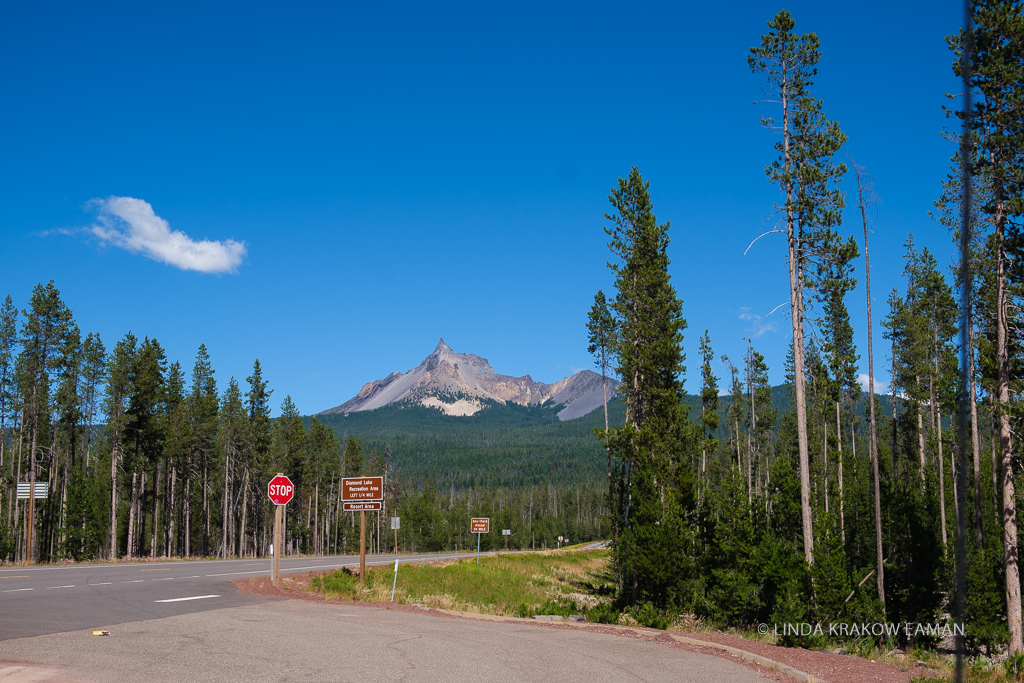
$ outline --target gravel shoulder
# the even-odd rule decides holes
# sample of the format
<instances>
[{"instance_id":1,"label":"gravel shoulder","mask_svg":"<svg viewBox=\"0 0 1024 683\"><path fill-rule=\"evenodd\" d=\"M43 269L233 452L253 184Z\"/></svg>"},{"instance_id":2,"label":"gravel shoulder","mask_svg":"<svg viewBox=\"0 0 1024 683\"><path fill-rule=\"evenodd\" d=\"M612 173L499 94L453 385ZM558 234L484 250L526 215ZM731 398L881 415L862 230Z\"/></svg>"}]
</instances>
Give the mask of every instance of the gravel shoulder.
<instances>
[{"instance_id":1,"label":"gravel shoulder","mask_svg":"<svg viewBox=\"0 0 1024 683\"><path fill-rule=\"evenodd\" d=\"M913 667L913 659L902 665L868 660L858 657L797 648L788 648L721 633L669 632L643 628L572 622L556 623L509 617L499 617L412 606L333 599L306 591L312 572L283 577L282 588L275 588L267 577L241 579L233 581L241 592L265 596L350 607L382 608L428 614L440 619L470 619L523 624L542 629L566 629L607 634L660 644L669 647L707 654L742 664L768 680L791 681L826 681L830 683L864 683L882 681L909 683L912 677L938 674L933 670ZM757 657L748 657L722 648L730 648L778 663L782 668L757 662ZM787 667L796 671L788 673L782 671Z\"/></svg>"}]
</instances>

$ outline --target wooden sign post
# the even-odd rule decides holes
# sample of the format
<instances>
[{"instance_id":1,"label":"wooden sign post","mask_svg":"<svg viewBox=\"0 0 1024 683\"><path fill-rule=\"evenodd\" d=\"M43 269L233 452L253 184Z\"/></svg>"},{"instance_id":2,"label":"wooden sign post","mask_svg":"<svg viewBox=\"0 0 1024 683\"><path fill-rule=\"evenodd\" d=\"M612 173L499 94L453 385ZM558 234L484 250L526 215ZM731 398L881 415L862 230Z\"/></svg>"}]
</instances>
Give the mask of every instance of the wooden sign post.
<instances>
[{"instance_id":1,"label":"wooden sign post","mask_svg":"<svg viewBox=\"0 0 1024 683\"><path fill-rule=\"evenodd\" d=\"M360 513L360 583L365 582L366 528L365 511L369 509L380 510L383 502L383 477L344 477L342 481L342 500L345 504L344 509L353 511L358 509Z\"/></svg>"},{"instance_id":2,"label":"wooden sign post","mask_svg":"<svg viewBox=\"0 0 1024 683\"><path fill-rule=\"evenodd\" d=\"M34 520L34 499L47 499L48 486L47 482L41 482L35 481L34 476L30 482L19 482L17 485L17 499L25 499L29 501L29 516L30 520ZM26 553L26 564L34 564L34 556L31 551L32 545L32 537L33 523L26 524L26 548L29 549Z\"/></svg>"},{"instance_id":3,"label":"wooden sign post","mask_svg":"<svg viewBox=\"0 0 1024 683\"><path fill-rule=\"evenodd\" d=\"M482 533L489 533L489 518L471 518L471 533L477 533L478 537L477 560L477 564L479 565L480 544L480 540Z\"/></svg>"},{"instance_id":4,"label":"wooden sign post","mask_svg":"<svg viewBox=\"0 0 1024 683\"><path fill-rule=\"evenodd\" d=\"M274 530L272 549L272 584L276 587L280 587L279 571L280 567L280 557L283 543L282 538L282 520L284 506L291 501L294 495L294 486L288 477L282 473L278 473L268 484L268 496L275 505Z\"/></svg>"}]
</instances>

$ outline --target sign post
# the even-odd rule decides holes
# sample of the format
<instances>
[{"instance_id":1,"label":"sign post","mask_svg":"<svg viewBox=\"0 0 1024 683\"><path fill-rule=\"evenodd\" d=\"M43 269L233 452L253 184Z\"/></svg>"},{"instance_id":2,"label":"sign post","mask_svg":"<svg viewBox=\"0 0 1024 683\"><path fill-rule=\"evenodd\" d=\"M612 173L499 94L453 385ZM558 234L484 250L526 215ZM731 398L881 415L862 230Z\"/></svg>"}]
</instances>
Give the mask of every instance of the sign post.
<instances>
[{"instance_id":1,"label":"sign post","mask_svg":"<svg viewBox=\"0 0 1024 683\"><path fill-rule=\"evenodd\" d=\"M367 509L380 510L383 502L383 477L344 477L342 481L342 498L345 510L359 510L360 514L360 583L365 582L365 554L366 528L365 513Z\"/></svg>"},{"instance_id":2,"label":"sign post","mask_svg":"<svg viewBox=\"0 0 1024 683\"><path fill-rule=\"evenodd\" d=\"M502 534L504 537L505 542L505 546L506 552L508 549L508 539L511 534L511 530L509 529L504 529L502 530Z\"/></svg>"},{"instance_id":3,"label":"sign post","mask_svg":"<svg viewBox=\"0 0 1024 683\"><path fill-rule=\"evenodd\" d=\"M391 517L391 527L395 533L395 554L398 555L398 538L397 540L398 531L400 528L400 517Z\"/></svg>"},{"instance_id":4,"label":"sign post","mask_svg":"<svg viewBox=\"0 0 1024 683\"><path fill-rule=\"evenodd\" d=\"M393 586L393 590L391 596L391 602L394 603L394 597L397 584L397 579L399 560L396 556L394 575Z\"/></svg>"},{"instance_id":5,"label":"sign post","mask_svg":"<svg viewBox=\"0 0 1024 683\"><path fill-rule=\"evenodd\" d=\"M471 518L471 533L477 533L478 537L477 558L477 563L479 566L480 541L482 533L489 533L489 518Z\"/></svg>"},{"instance_id":6,"label":"sign post","mask_svg":"<svg viewBox=\"0 0 1024 683\"><path fill-rule=\"evenodd\" d=\"M273 542L271 547L272 557L272 584L276 587L280 587L279 569L282 544L281 531L284 506L294 497L294 486L288 477L279 472L268 484L268 496L275 505L274 528Z\"/></svg>"},{"instance_id":7,"label":"sign post","mask_svg":"<svg viewBox=\"0 0 1024 683\"><path fill-rule=\"evenodd\" d=\"M29 501L28 506L28 523L26 526L27 539L26 546L26 564L29 565L33 564L34 557L32 545L32 533L34 525L35 476L34 463L31 471Z\"/></svg>"}]
</instances>

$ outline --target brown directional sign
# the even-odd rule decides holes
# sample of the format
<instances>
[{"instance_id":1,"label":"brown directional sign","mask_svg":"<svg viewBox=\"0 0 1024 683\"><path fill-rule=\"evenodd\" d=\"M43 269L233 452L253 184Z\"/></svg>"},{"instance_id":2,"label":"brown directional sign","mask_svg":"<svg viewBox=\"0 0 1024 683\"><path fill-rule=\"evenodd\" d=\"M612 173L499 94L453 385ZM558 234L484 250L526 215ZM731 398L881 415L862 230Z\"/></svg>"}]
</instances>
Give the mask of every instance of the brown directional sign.
<instances>
[{"instance_id":1,"label":"brown directional sign","mask_svg":"<svg viewBox=\"0 0 1024 683\"><path fill-rule=\"evenodd\" d=\"M378 511L382 510L382 501L367 501L365 502L343 502L343 511Z\"/></svg>"},{"instance_id":2,"label":"brown directional sign","mask_svg":"<svg viewBox=\"0 0 1024 683\"><path fill-rule=\"evenodd\" d=\"M471 533L489 533L489 518L471 518Z\"/></svg>"},{"instance_id":3,"label":"brown directional sign","mask_svg":"<svg viewBox=\"0 0 1024 683\"><path fill-rule=\"evenodd\" d=\"M342 501L379 501L383 500L383 477L347 477L342 479Z\"/></svg>"}]
</instances>

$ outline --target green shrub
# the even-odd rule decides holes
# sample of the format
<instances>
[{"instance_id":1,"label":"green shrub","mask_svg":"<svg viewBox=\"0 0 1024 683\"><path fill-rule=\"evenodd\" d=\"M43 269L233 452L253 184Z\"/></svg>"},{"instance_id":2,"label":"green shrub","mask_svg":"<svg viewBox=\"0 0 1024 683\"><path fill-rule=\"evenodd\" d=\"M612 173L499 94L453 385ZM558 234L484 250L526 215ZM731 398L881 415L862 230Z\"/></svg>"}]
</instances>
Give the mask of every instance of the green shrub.
<instances>
[{"instance_id":1,"label":"green shrub","mask_svg":"<svg viewBox=\"0 0 1024 683\"><path fill-rule=\"evenodd\" d=\"M1018 652L1009 656L1004 662L1004 666L1008 675L1012 676L1015 681L1020 681L1024 680L1024 652Z\"/></svg>"},{"instance_id":2,"label":"green shrub","mask_svg":"<svg viewBox=\"0 0 1024 683\"><path fill-rule=\"evenodd\" d=\"M359 592L358 578L347 567L324 574L312 576L310 587L313 591L340 597L353 597Z\"/></svg>"},{"instance_id":3,"label":"green shrub","mask_svg":"<svg viewBox=\"0 0 1024 683\"><path fill-rule=\"evenodd\" d=\"M576 612L575 604L562 601L558 601L547 599L541 606L534 610L534 614L555 615L559 615L563 617L567 617Z\"/></svg>"},{"instance_id":4,"label":"green shrub","mask_svg":"<svg viewBox=\"0 0 1024 683\"><path fill-rule=\"evenodd\" d=\"M655 607L648 601L639 605L627 608L626 612L642 626L664 630L668 628L673 621L674 617L664 610L661 610Z\"/></svg>"},{"instance_id":5,"label":"green shrub","mask_svg":"<svg viewBox=\"0 0 1024 683\"><path fill-rule=\"evenodd\" d=\"M586 612L586 621L593 623L618 624L620 612L614 609L610 604L601 603Z\"/></svg>"}]
</instances>

